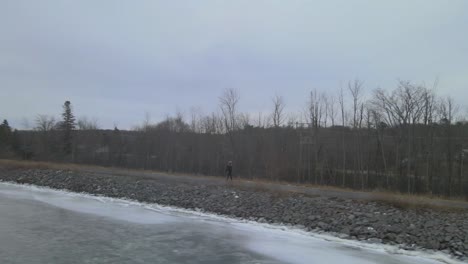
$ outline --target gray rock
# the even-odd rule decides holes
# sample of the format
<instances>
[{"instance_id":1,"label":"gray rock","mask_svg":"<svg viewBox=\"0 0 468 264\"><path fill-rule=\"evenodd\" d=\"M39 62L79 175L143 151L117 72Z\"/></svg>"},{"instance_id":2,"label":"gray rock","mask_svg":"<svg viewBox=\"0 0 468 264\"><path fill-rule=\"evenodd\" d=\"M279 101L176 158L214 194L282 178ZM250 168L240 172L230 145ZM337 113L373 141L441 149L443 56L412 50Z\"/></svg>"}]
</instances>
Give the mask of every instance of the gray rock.
<instances>
[{"instance_id":1,"label":"gray rock","mask_svg":"<svg viewBox=\"0 0 468 264\"><path fill-rule=\"evenodd\" d=\"M376 238L369 238L368 241L372 243L382 243L382 239Z\"/></svg>"},{"instance_id":2,"label":"gray rock","mask_svg":"<svg viewBox=\"0 0 468 264\"><path fill-rule=\"evenodd\" d=\"M329 225L323 222L319 222L317 225L320 229L324 230L328 229Z\"/></svg>"}]
</instances>

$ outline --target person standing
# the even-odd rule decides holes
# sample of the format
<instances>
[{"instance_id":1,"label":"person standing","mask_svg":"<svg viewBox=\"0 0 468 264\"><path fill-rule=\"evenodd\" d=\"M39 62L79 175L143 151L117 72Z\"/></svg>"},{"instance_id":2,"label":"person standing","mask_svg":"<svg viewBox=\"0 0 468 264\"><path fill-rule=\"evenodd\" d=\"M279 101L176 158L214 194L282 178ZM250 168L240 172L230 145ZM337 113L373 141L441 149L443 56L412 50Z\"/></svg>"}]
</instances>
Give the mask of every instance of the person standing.
<instances>
[{"instance_id":1,"label":"person standing","mask_svg":"<svg viewBox=\"0 0 468 264\"><path fill-rule=\"evenodd\" d=\"M229 178L232 182L232 161L228 161L228 163L227 163L225 171L226 175L226 180L229 180Z\"/></svg>"}]
</instances>

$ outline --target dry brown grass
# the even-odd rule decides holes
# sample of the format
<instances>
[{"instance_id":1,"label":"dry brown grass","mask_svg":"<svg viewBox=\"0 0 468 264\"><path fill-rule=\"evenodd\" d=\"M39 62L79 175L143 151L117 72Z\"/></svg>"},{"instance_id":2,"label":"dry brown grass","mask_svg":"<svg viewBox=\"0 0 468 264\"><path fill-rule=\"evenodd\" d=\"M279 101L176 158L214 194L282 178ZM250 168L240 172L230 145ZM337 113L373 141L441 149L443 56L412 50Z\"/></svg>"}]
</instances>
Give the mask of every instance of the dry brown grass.
<instances>
[{"instance_id":1,"label":"dry brown grass","mask_svg":"<svg viewBox=\"0 0 468 264\"><path fill-rule=\"evenodd\" d=\"M311 184L302 184L286 182L276 182L282 184L300 187L313 188L332 191L359 194L363 194L369 197L368 201L378 202L388 204L401 209L416 209L427 208L441 210L452 209L456 211L463 210L468 211L468 200L463 197L453 197L449 198L445 197L426 194L413 194L399 193L382 190L374 190L360 191L349 188L330 186L323 186ZM449 206L450 203L460 204L462 206ZM272 183L271 181L261 181L259 182ZM465 207L466 209L460 208Z\"/></svg>"},{"instance_id":2,"label":"dry brown grass","mask_svg":"<svg viewBox=\"0 0 468 264\"><path fill-rule=\"evenodd\" d=\"M468 212L468 202L462 199L449 199L438 197L434 197L422 195L413 195L393 193L383 192L377 193L372 193L372 198L368 201L386 204L400 209L407 210L429 209L438 211L455 212Z\"/></svg>"},{"instance_id":3,"label":"dry brown grass","mask_svg":"<svg viewBox=\"0 0 468 264\"><path fill-rule=\"evenodd\" d=\"M0 159L0 166L7 169L71 169L72 166L77 166L74 164L68 164L52 163L46 162L28 161L10 160L4 159Z\"/></svg>"},{"instance_id":4,"label":"dry brown grass","mask_svg":"<svg viewBox=\"0 0 468 264\"><path fill-rule=\"evenodd\" d=\"M343 188L328 186L320 186L309 184L302 184L280 181L274 181L266 179L242 179L237 178L233 182L228 184L237 188L247 188L245 183L249 184L248 188L263 192L271 191L270 185L286 185L304 188L314 188L327 191L333 191L348 194L352 199L353 194L362 194L366 196L366 201L384 203L398 208L405 209L432 208L430 209L445 210L449 209L458 210L468 210L459 208L462 207L468 208L468 203L462 198L454 198L450 199L425 195L411 195L407 194L393 193L386 191L359 191ZM140 174L143 176L149 176L159 174L174 176L178 176L204 178L208 180L224 180L224 178L217 176L195 175L180 173L171 173L165 172L134 169L128 169L90 165L83 165L67 163L59 163L32 161L27 161L0 159L0 167L8 169L48 169L77 171L114 173L118 174L133 173ZM278 191L276 195L281 196L291 194L297 194L308 195L300 190L291 190L287 191ZM345 194L342 198L347 198ZM316 197L315 194L310 196Z\"/></svg>"}]
</instances>

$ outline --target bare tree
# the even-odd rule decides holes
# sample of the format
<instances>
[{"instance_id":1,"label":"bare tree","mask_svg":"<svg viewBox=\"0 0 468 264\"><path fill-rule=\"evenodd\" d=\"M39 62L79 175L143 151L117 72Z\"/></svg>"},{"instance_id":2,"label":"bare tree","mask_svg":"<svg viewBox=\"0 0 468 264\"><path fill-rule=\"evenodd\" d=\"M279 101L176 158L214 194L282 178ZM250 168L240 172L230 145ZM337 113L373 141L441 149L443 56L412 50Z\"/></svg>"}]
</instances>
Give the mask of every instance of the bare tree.
<instances>
[{"instance_id":1,"label":"bare tree","mask_svg":"<svg viewBox=\"0 0 468 264\"><path fill-rule=\"evenodd\" d=\"M265 117L262 112L259 112L256 119L254 119L253 124L258 127L261 128L269 127L270 125L270 119L267 114Z\"/></svg>"},{"instance_id":2,"label":"bare tree","mask_svg":"<svg viewBox=\"0 0 468 264\"><path fill-rule=\"evenodd\" d=\"M299 120L300 119L296 114L292 113L288 113L287 118L287 126L290 127L294 127L294 126Z\"/></svg>"},{"instance_id":3,"label":"bare tree","mask_svg":"<svg viewBox=\"0 0 468 264\"><path fill-rule=\"evenodd\" d=\"M191 107L190 110L190 116L191 118L190 123L190 127L193 132L197 133L201 133L201 126L202 112L201 107Z\"/></svg>"},{"instance_id":4,"label":"bare tree","mask_svg":"<svg viewBox=\"0 0 468 264\"><path fill-rule=\"evenodd\" d=\"M360 107L362 110L362 104L361 100L363 89L363 82L357 79L353 81L355 82L348 82L348 89L352 96L353 104L353 121L352 126L353 128L357 128L359 124L362 120L359 113Z\"/></svg>"},{"instance_id":5,"label":"bare tree","mask_svg":"<svg viewBox=\"0 0 468 264\"><path fill-rule=\"evenodd\" d=\"M284 117L285 118L283 114L284 108L285 106L283 97L278 95L274 95L276 96L272 99L273 105L273 111L272 115L273 125L274 127L278 127L282 125L284 121Z\"/></svg>"},{"instance_id":6,"label":"bare tree","mask_svg":"<svg viewBox=\"0 0 468 264\"><path fill-rule=\"evenodd\" d=\"M436 113L437 106L436 101L436 97L434 91L437 85L438 81L437 78L433 86L432 90L426 89L423 95L424 108L423 113L423 125L427 128L425 132L425 140L423 148L423 151L426 162L425 167L425 176L427 177L425 189L432 194L433 186L433 171L431 168L433 167L434 151L434 136L435 130L433 124Z\"/></svg>"},{"instance_id":7,"label":"bare tree","mask_svg":"<svg viewBox=\"0 0 468 264\"><path fill-rule=\"evenodd\" d=\"M345 126L346 120L345 109L345 105L343 88L341 86L339 96L339 102L341 110L342 130L342 187L345 187L346 183L346 177L347 173L346 168L346 155L345 134Z\"/></svg>"},{"instance_id":8,"label":"bare tree","mask_svg":"<svg viewBox=\"0 0 468 264\"><path fill-rule=\"evenodd\" d=\"M43 115L37 115L35 122L36 123L35 130L41 131L43 132L47 132L56 128L56 122L54 117L53 116Z\"/></svg>"},{"instance_id":9,"label":"bare tree","mask_svg":"<svg viewBox=\"0 0 468 264\"><path fill-rule=\"evenodd\" d=\"M377 141L378 153L379 151L382 159L383 168L383 172L385 175L385 184L386 188L390 188L389 181L389 175L387 171L387 163L384 146L384 131L387 125L383 120L382 115L380 112L372 108L372 104L370 110L370 118L373 120L376 133Z\"/></svg>"},{"instance_id":10,"label":"bare tree","mask_svg":"<svg viewBox=\"0 0 468 264\"><path fill-rule=\"evenodd\" d=\"M38 115L35 121L36 125L34 129L40 133L38 144L38 149L40 154L47 160L48 160L54 146L54 137L53 132L57 127L57 123L53 116L43 115Z\"/></svg>"},{"instance_id":11,"label":"bare tree","mask_svg":"<svg viewBox=\"0 0 468 264\"><path fill-rule=\"evenodd\" d=\"M200 124L202 133L211 134L219 134L224 132L224 126L222 118L222 117L218 114L214 112L211 114L201 118Z\"/></svg>"},{"instance_id":12,"label":"bare tree","mask_svg":"<svg viewBox=\"0 0 468 264\"><path fill-rule=\"evenodd\" d=\"M144 116L143 122L141 127L140 129L144 132L148 132L151 127L151 114L147 111L145 111Z\"/></svg>"},{"instance_id":13,"label":"bare tree","mask_svg":"<svg viewBox=\"0 0 468 264\"><path fill-rule=\"evenodd\" d=\"M321 97L322 106L322 110L324 115L323 120L323 127L327 127L329 115L329 101L328 96L326 93L322 93L320 99Z\"/></svg>"},{"instance_id":14,"label":"bare tree","mask_svg":"<svg viewBox=\"0 0 468 264\"><path fill-rule=\"evenodd\" d=\"M237 90L233 89L226 89L223 94L219 99L220 103L220 109L224 118L224 124L227 132L230 133L238 128L237 119L237 105L239 101L240 98L238 93Z\"/></svg>"},{"instance_id":15,"label":"bare tree","mask_svg":"<svg viewBox=\"0 0 468 264\"><path fill-rule=\"evenodd\" d=\"M459 107L454 101L454 99L450 97L445 97L447 98L442 98L439 104L439 109L441 118L441 122L444 123L452 124L456 121L456 117L458 113L460 108Z\"/></svg>"},{"instance_id":16,"label":"bare tree","mask_svg":"<svg viewBox=\"0 0 468 264\"><path fill-rule=\"evenodd\" d=\"M79 130L98 130L99 128L97 118L89 119L86 117L80 117L77 122L77 126Z\"/></svg>"},{"instance_id":17,"label":"bare tree","mask_svg":"<svg viewBox=\"0 0 468 264\"><path fill-rule=\"evenodd\" d=\"M415 125L425 120L425 111L427 111L427 89L423 86L415 85L407 81L399 81L397 89L389 94L379 88L375 94L374 105L381 109L380 111L385 114L389 123L393 126L397 128L399 139L396 146L396 161L400 167L400 175L403 176L402 173L404 167L406 168L407 192L411 194L413 187L411 179L415 177L411 173L414 161L414 152ZM406 153L403 152L403 158L399 158L400 152L398 151L400 144L406 142Z\"/></svg>"},{"instance_id":18,"label":"bare tree","mask_svg":"<svg viewBox=\"0 0 468 264\"><path fill-rule=\"evenodd\" d=\"M448 177L446 187L446 194L450 197L452 193L453 166L454 160L453 132L452 125L455 119L455 117L459 110L459 108L451 97L441 99L440 106L439 106L441 118L441 124L445 127L446 145L447 149L447 153Z\"/></svg>"},{"instance_id":19,"label":"bare tree","mask_svg":"<svg viewBox=\"0 0 468 264\"><path fill-rule=\"evenodd\" d=\"M160 122L154 126L154 129L158 130L171 131L169 132L179 133L188 132L192 129L190 129L190 125L185 122L183 114L181 112L177 112L175 117L167 116L166 119Z\"/></svg>"},{"instance_id":20,"label":"bare tree","mask_svg":"<svg viewBox=\"0 0 468 264\"><path fill-rule=\"evenodd\" d=\"M239 125L238 121L239 121L237 110L237 106L240 98L238 92L233 89L227 89L219 99L220 103L220 108L223 118L223 122L225 130L229 139L230 145L230 152L228 156L235 158L237 153L236 148L233 132L239 129Z\"/></svg>"},{"instance_id":21,"label":"bare tree","mask_svg":"<svg viewBox=\"0 0 468 264\"><path fill-rule=\"evenodd\" d=\"M363 169L362 152L361 131L364 112L364 105L362 101L363 82L357 79L352 82L348 82L348 89L352 97L353 115L353 120L352 127L357 130L355 133L356 137L354 142L356 146L357 150L357 155L355 155L355 159L357 166L359 170L359 174L361 178L361 188L363 188L363 176L362 171ZM356 173L354 173L353 184L356 185Z\"/></svg>"},{"instance_id":22,"label":"bare tree","mask_svg":"<svg viewBox=\"0 0 468 264\"><path fill-rule=\"evenodd\" d=\"M333 95L329 97L328 110L328 114L329 112L332 127L335 126L335 122L337 113L336 106L336 100L334 96Z\"/></svg>"},{"instance_id":23,"label":"bare tree","mask_svg":"<svg viewBox=\"0 0 468 264\"><path fill-rule=\"evenodd\" d=\"M310 94L309 99L307 107L307 111L306 115L308 120L308 122L310 122L314 128L316 128L320 127L320 124L322 116L322 104L319 96L318 95L316 90L314 90L310 92Z\"/></svg>"},{"instance_id":24,"label":"bare tree","mask_svg":"<svg viewBox=\"0 0 468 264\"><path fill-rule=\"evenodd\" d=\"M242 113L237 115L237 120L236 122L238 126L238 129L243 129L250 125L250 115L247 113Z\"/></svg>"}]
</instances>

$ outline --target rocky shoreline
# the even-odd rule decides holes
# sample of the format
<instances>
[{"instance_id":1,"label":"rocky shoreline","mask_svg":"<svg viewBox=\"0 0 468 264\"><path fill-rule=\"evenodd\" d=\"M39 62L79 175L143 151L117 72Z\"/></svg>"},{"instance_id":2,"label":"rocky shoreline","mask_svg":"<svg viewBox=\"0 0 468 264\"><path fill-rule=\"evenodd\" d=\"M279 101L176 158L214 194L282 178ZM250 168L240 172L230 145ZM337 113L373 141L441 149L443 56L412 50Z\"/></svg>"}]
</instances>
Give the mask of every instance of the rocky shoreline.
<instances>
[{"instance_id":1,"label":"rocky shoreline","mask_svg":"<svg viewBox=\"0 0 468 264\"><path fill-rule=\"evenodd\" d=\"M343 238L395 245L408 249L424 249L441 251L461 260L468 261L468 210L448 211L425 208L403 209L384 203L329 197L307 196L302 194L266 191L261 189L244 188L231 184L212 184L208 182L192 183L161 181L144 177L103 175L92 173L46 169L9 169L0 167L0 181L4 181L30 184L112 197L127 198L143 202L154 203L191 209L199 209L209 212L263 222L295 225L310 231L334 233Z\"/></svg>"}]
</instances>

